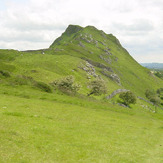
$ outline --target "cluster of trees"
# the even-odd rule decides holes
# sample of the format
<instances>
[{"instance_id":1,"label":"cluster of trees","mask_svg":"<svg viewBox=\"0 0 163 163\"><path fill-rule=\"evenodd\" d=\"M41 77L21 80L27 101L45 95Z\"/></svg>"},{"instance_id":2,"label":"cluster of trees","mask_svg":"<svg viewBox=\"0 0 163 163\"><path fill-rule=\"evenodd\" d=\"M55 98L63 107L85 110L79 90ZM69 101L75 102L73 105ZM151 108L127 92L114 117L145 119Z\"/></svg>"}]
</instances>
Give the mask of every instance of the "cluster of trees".
<instances>
[{"instance_id":1,"label":"cluster of trees","mask_svg":"<svg viewBox=\"0 0 163 163\"><path fill-rule=\"evenodd\" d=\"M28 84L36 87L46 92L51 93L53 92L54 88L64 93L71 94L75 94L80 90L81 86L81 85L75 82L75 78L72 75L68 76L65 77L59 80L57 80L50 84L50 85L43 82L36 81L31 77L20 75L13 77L12 84L21 85L28 85ZM90 81L88 84L89 91L87 95L89 96L94 95L98 96L107 93L107 87L105 81L101 79L95 79L97 80ZM155 105L159 105L159 104L163 105L163 103L161 103L161 100L163 100L163 88L160 88L156 91L149 89L148 88L145 92L145 95L149 100L151 102ZM128 106L131 104L135 104L137 99L135 95L130 91L126 91L128 92L121 93L119 96L119 97L122 101L120 102L122 103L127 106ZM4 78L11 77L10 72L1 70L0 73L0 77Z\"/></svg>"},{"instance_id":2,"label":"cluster of trees","mask_svg":"<svg viewBox=\"0 0 163 163\"><path fill-rule=\"evenodd\" d=\"M59 80L54 81L51 85L60 91L64 93L71 94L76 94L79 90L81 87L81 85L75 82L75 78L71 75L69 76L68 76ZM107 93L107 87L105 81L100 79L95 79L97 80L90 81L88 84L89 91L87 95L89 96L94 95L98 96ZM153 104L158 105L160 104L160 99L163 99L163 88L161 88L156 91L148 89L146 90L145 94L146 96ZM127 106L128 106L131 104L135 104L137 100L135 94L130 91L128 91L120 94L119 97L122 101L120 102L122 103ZM41 83L37 83L37 87L39 87L46 90L46 92L52 92L50 88L46 85L40 82Z\"/></svg>"},{"instance_id":3,"label":"cluster of trees","mask_svg":"<svg viewBox=\"0 0 163 163\"><path fill-rule=\"evenodd\" d=\"M163 79L163 71L158 71L154 73L156 74L155 75L160 78Z\"/></svg>"},{"instance_id":4,"label":"cluster of trees","mask_svg":"<svg viewBox=\"0 0 163 163\"><path fill-rule=\"evenodd\" d=\"M157 89L156 93L154 90L147 89L145 93L146 96L153 104L158 105L161 103L161 98L162 98L161 94L163 93L163 88L159 88L161 89Z\"/></svg>"},{"instance_id":5,"label":"cluster of trees","mask_svg":"<svg viewBox=\"0 0 163 163\"><path fill-rule=\"evenodd\" d=\"M156 89L158 90L156 91L159 97L163 94L163 88L158 88L160 89Z\"/></svg>"},{"instance_id":6,"label":"cluster of trees","mask_svg":"<svg viewBox=\"0 0 163 163\"><path fill-rule=\"evenodd\" d=\"M59 80L57 80L50 84L59 90L64 93L73 94L77 93L81 87L81 85L75 82L75 81L74 77L70 75L71 76L68 76ZM107 93L107 88L105 82L102 80L98 79L93 81L92 81L88 83L88 87L90 90L88 94L88 96L93 95L98 95L96 96Z\"/></svg>"}]
</instances>

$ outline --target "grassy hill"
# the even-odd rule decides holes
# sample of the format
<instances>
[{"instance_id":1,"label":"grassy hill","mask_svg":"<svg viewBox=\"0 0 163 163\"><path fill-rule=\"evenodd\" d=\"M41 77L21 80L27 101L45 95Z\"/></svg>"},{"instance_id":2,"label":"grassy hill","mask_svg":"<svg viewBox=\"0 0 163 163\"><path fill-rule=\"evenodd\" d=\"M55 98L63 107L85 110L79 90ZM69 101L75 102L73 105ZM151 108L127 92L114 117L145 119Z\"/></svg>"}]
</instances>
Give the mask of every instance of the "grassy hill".
<instances>
[{"instance_id":1,"label":"grassy hill","mask_svg":"<svg viewBox=\"0 0 163 163\"><path fill-rule=\"evenodd\" d=\"M22 51L12 50L0 50L0 116L1 120L0 129L0 162L162 162L162 149L163 125L162 127L163 113L162 106L157 107L146 101L145 92L148 88L156 90L163 87L163 80L154 75L147 69L138 64L121 45L117 38L111 34L107 34L102 31L90 26L84 28L76 25L69 25L65 32L59 38L54 41L50 47L46 49ZM71 75L75 78L75 82L81 85L80 91L76 94L68 95L60 91L51 85L54 81ZM144 100L138 99L135 105L131 104L129 109L118 105L119 99L118 94L111 99L105 97L118 89L125 89L130 90L137 96L144 98ZM104 80L108 88L107 95L95 96L87 97L89 90L88 83L96 79ZM51 93L47 92L48 87Z\"/></svg>"}]
</instances>

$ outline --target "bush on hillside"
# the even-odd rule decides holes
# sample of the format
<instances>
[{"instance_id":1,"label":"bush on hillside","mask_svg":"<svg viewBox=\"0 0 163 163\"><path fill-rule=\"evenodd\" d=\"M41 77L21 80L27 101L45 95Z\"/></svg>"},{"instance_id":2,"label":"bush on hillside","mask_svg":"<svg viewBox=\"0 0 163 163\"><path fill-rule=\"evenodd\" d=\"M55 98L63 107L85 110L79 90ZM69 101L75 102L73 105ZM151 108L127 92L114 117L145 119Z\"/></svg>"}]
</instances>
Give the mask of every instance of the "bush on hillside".
<instances>
[{"instance_id":1,"label":"bush on hillside","mask_svg":"<svg viewBox=\"0 0 163 163\"><path fill-rule=\"evenodd\" d=\"M43 91L50 93L54 92L53 91L50 85L46 84L47 83L36 81L38 82L35 82L34 86L38 88Z\"/></svg>"},{"instance_id":2,"label":"bush on hillside","mask_svg":"<svg viewBox=\"0 0 163 163\"><path fill-rule=\"evenodd\" d=\"M158 72L154 73L156 76L162 79L163 79L163 72L159 71L161 72L157 71Z\"/></svg>"},{"instance_id":3,"label":"bush on hillside","mask_svg":"<svg viewBox=\"0 0 163 163\"><path fill-rule=\"evenodd\" d=\"M14 77L9 81L11 83L9 84L16 85L21 85L19 86L23 85L27 85L36 87L45 92L52 93L53 91L50 85L47 84L43 82L37 81L36 81L30 76L20 75L18 75Z\"/></svg>"},{"instance_id":4,"label":"bush on hillside","mask_svg":"<svg viewBox=\"0 0 163 163\"><path fill-rule=\"evenodd\" d=\"M55 87L57 88L64 93L72 94L73 93L77 93L79 90L81 86L79 84L75 83L75 79L71 74L70 76L66 76L66 77L59 80L57 80L52 83L51 84Z\"/></svg>"},{"instance_id":5,"label":"bush on hillside","mask_svg":"<svg viewBox=\"0 0 163 163\"><path fill-rule=\"evenodd\" d=\"M159 97L161 94L163 90L162 89L161 87L160 89L159 89L155 92L156 91L147 89L145 93L146 97L155 105L159 105L160 104L160 100L161 96L159 99Z\"/></svg>"},{"instance_id":6,"label":"bush on hillside","mask_svg":"<svg viewBox=\"0 0 163 163\"><path fill-rule=\"evenodd\" d=\"M154 90L147 89L145 93L145 95L149 100L154 96L156 96L156 94Z\"/></svg>"},{"instance_id":7,"label":"bush on hillside","mask_svg":"<svg viewBox=\"0 0 163 163\"><path fill-rule=\"evenodd\" d=\"M90 93L89 91L88 96L93 95L97 95L98 96L104 94L108 93L107 92L107 87L104 81L99 79L97 80L91 81L88 85L89 89L90 87Z\"/></svg>"},{"instance_id":8,"label":"bush on hillside","mask_svg":"<svg viewBox=\"0 0 163 163\"><path fill-rule=\"evenodd\" d=\"M160 98L156 96L154 96L150 98L150 101L155 105L159 105L160 103Z\"/></svg>"},{"instance_id":9,"label":"bush on hillside","mask_svg":"<svg viewBox=\"0 0 163 163\"><path fill-rule=\"evenodd\" d=\"M123 100L125 105L134 104L135 104L137 99L136 100L136 96L130 91L126 91L128 92L124 92L119 95L119 97Z\"/></svg>"},{"instance_id":10,"label":"bush on hillside","mask_svg":"<svg viewBox=\"0 0 163 163\"><path fill-rule=\"evenodd\" d=\"M163 94L163 88L159 88L158 90L157 88L157 94L159 95Z\"/></svg>"},{"instance_id":11,"label":"bush on hillside","mask_svg":"<svg viewBox=\"0 0 163 163\"><path fill-rule=\"evenodd\" d=\"M11 73L5 70L0 70L0 74L1 76L6 77L6 78L12 76L9 74Z\"/></svg>"},{"instance_id":12,"label":"bush on hillside","mask_svg":"<svg viewBox=\"0 0 163 163\"><path fill-rule=\"evenodd\" d=\"M20 75L15 76L11 81L10 81L12 85L29 85L33 83L34 81L32 77L28 76Z\"/></svg>"}]
</instances>

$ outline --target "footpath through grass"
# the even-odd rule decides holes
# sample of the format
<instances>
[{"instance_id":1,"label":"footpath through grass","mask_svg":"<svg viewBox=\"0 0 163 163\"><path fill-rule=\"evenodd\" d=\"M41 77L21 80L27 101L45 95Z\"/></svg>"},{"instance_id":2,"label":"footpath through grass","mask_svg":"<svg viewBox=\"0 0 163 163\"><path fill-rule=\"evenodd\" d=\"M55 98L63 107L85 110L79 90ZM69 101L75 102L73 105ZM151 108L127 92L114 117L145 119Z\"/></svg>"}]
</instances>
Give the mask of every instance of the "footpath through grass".
<instances>
[{"instance_id":1,"label":"footpath through grass","mask_svg":"<svg viewBox=\"0 0 163 163\"><path fill-rule=\"evenodd\" d=\"M105 109L98 107L98 104L89 106L88 100L85 105L81 106L81 100L80 102L80 107L77 102L67 103L44 99L38 99L17 97L12 95L7 95L1 94L0 107L0 117L1 121L0 126L0 162L4 163L9 162L64 162L68 163L77 162L154 162L161 163L163 160L162 155L163 143L163 126L162 120L156 118L158 116L151 116L151 114L136 114L134 110L130 109L129 111L118 111L115 106L116 113L114 110L114 106L110 105Z\"/></svg>"}]
</instances>

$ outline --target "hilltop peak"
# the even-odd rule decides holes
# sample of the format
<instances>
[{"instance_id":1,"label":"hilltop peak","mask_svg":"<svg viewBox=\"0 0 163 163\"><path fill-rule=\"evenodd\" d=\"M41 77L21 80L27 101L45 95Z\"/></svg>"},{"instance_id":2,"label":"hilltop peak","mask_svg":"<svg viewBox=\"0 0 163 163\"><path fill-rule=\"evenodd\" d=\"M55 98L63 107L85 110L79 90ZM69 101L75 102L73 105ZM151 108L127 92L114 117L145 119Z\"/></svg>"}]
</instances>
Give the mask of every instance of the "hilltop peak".
<instances>
[{"instance_id":1,"label":"hilltop peak","mask_svg":"<svg viewBox=\"0 0 163 163\"><path fill-rule=\"evenodd\" d=\"M84 28L78 25L69 25L66 30L65 33L69 35L74 34L72 33L76 33L83 29Z\"/></svg>"},{"instance_id":2,"label":"hilltop peak","mask_svg":"<svg viewBox=\"0 0 163 163\"><path fill-rule=\"evenodd\" d=\"M89 25L84 28L94 29L92 30L98 30L96 27Z\"/></svg>"},{"instance_id":3,"label":"hilltop peak","mask_svg":"<svg viewBox=\"0 0 163 163\"><path fill-rule=\"evenodd\" d=\"M54 41L50 47L51 48L55 46L56 45L60 45L60 42L64 41L66 36L68 41L70 38L71 40L71 36L74 34L75 34L84 29L84 28L78 25L74 25L70 24L66 29L64 33Z\"/></svg>"},{"instance_id":4,"label":"hilltop peak","mask_svg":"<svg viewBox=\"0 0 163 163\"><path fill-rule=\"evenodd\" d=\"M111 40L119 46L120 44L119 40L114 36L111 34L106 34L104 31L100 30L93 26L89 25L85 27L82 27L78 25L74 25L70 24L66 29L64 33L58 38L54 41L50 47L50 48L54 48L59 45L64 45L69 43L76 42L77 45L78 43L79 42L80 46L84 40L88 43L92 42L96 43L96 47L98 43L98 42L102 42L103 46L105 44ZM105 41L106 43L103 42ZM77 40L75 41L73 40ZM78 42L77 41L78 40Z\"/></svg>"}]
</instances>

